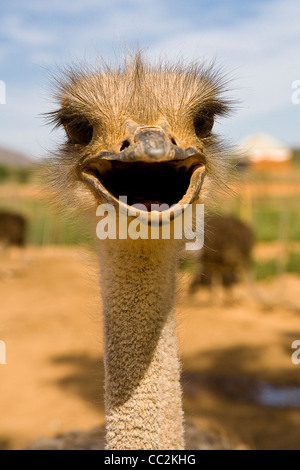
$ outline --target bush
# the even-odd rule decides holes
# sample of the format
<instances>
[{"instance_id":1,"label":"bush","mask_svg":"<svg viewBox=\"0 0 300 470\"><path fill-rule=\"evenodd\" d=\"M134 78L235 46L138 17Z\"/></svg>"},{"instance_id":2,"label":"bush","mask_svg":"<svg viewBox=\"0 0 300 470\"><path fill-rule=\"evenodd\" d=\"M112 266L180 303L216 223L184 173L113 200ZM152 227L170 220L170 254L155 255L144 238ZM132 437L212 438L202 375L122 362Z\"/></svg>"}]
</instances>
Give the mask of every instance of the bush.
<instances>
[{"instance_id":1,"label":"bush","mask_svg":"<svg viewBox=\"0 0 300 470\"><path fill-rule=\"evenodd\" d=\"M256 280L261 280L273 277L277 275L279 267L278 264L278 260L274 258L264 261L257 261L259 260L254 261L254 271ZM296 274L300 274L300 252L290 252L288 256L287 262L285 268L285 272L293 273Z\"/></svg>"},{"instance_id":2,"label":"bush","mask_svg":"<svg viewBox=\"0 0 300 470\"><path fill-rule=\"evenodd\" d=\"M293 149L293 162L298 165L300 165L300 150L298 147L297 149Z\"/></svg>"},{"instance_id":3,"label":"bush","mask_svg":"<svg viewBox=\"0 0 300 470\"><path fill-rule=\"evenodd\" d=\"M15 170L15 178L17 182L21 184L25 184L29 182L30 180L31 174L30 170L25 168L23 168Z\"/></svg>"},{"instance_id":4,"label":"bush","mask_svg":"<svg viewBox=\"0 0 300 470\"><path fill-rule=\"evenodd\" d=\"M10 172L8 168L6 166L2 165L0 165L0 182L7 180L10 176Z\"/></svg>"}]
</instances>

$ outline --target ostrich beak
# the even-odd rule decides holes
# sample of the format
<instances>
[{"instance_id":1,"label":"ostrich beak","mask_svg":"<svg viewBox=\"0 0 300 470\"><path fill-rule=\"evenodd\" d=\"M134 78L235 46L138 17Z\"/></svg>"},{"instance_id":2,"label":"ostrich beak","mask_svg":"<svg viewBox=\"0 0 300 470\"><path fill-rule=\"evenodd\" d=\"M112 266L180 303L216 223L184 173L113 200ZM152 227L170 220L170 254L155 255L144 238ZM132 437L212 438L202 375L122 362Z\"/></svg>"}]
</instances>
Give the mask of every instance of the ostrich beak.
<instances>
[{"instance_id":1,"label":"ostrich beak","mask_svg":"<svg viewBox=\"0 0 300 470\"><path fill-rule=\"evenodd\" d=\"M96 197L102 202L104 200L118 206L122 206L121 196L127 196L127 208L133 205L142 204L145 208L144 212L149 214L152 205L163 205L165 211L174 210L174 206L180 205L180 211L183 205L192 203L197 199L204 180L206 160L203 154L193 148L182 149L167 139L166 135L159 126L143 126L137 128L134 134L134 143L128 146L118 153L102 152L95 157L88 157L81 162L79 169L82 178L92 189L96 193Z\"/></svg>"}]
</instances>

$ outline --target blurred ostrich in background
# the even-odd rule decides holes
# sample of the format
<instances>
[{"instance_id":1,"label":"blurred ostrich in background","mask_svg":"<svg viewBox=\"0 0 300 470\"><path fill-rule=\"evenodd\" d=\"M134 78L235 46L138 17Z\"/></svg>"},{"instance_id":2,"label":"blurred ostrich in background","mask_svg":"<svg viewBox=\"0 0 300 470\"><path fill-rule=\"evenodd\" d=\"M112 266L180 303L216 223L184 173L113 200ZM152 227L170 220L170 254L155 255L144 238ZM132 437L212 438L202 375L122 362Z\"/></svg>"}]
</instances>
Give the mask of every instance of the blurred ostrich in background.
<instances>
[{"instance_id":1,"label":"blurred ostrich in background","mask_svg":"<svg viewBox=\"0 0 300 470\"><path fill-rule=\"evenodd\" d=\"M0 211L0 243L4 245L5 247L14 245L17 246L24 246L25 242L26 230L27 224L24 216L7 211Z\"/></svg>"},{"instance_id":2,"label":"blurred ostrich in background","mask_svg":"<svg viewBox=\"0 0 300 470\"><path fill-rule=\"evenodd\" d=\"M204 286L212 287L221 285L225 288L229 288L235 283L249 278L249 273L251 265L251 258L254 241L254 234L251 227L235 217L228 215L213 215L205 217L205 234L204 247L197 253L196 260L196 267L194 277L190 286L190 293L195 292L199 287Z\"/></svg>"},{"instance_id":3,"label":"blurred ostrich in background","mask_svg":"<svg viewBox=\"0 0 300 470\"><path fill-rule=\"evenodd\" d=\"M216 116L227 114L230 103L223 96L224 82L211 66L160 63L152 66L138 52L124 61L120 68L114 69L105 64L99 70L69 69L56 83L58 107L49 117L55 124L65 129L66 141L52 162L52 181L57 197L64 203L87 210L95 215L98 204L110 203L119 215L123 209L132 209L133 204L143 204L144 208L135 212L148 224L155 211L161 225L172 219L174 208L182 208L184 204L209 203L211 195L225 184L225 150L212 130ZM180 382L180 370L175 333L174 300L176 269L185 240L143 239L119 239L97 240L100 264L102 307L104 323L105 402L106 406L106 445L108 449L184 449L184 428ZM162 212L152 210L152 204L168 204ZM121 201L120 196L127 196L127 204Z\"/></svg>"}]
</instances>

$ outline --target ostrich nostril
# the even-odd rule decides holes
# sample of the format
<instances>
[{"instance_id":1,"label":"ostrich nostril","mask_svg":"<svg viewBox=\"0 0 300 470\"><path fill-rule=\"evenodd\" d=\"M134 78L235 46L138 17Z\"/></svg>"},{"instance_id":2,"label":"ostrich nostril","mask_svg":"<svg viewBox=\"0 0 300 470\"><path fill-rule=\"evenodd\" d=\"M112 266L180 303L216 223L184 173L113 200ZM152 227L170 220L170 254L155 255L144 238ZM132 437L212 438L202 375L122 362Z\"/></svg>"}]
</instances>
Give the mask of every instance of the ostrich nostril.
<instances>
[{"instance_id":1,"label":"ostrich nostril","mask_svg":"<svg viewBox=\"0 0 300 470\"><path fill-rule=\"evenodd\" d=\"M120 151L121 151L130 146L130 142L128 140L124 140L120 149Z\"/></svg>"},{"instance_id":2,"label":"ostrich nostril","mask_svg":"<svg viewBox=\"0 0 300 470\"><path fill-rule=\"evenodd\" d=\"M171 138L171 143L177 146L177 144L174 138Z\"/></svg>"}]
</instances>

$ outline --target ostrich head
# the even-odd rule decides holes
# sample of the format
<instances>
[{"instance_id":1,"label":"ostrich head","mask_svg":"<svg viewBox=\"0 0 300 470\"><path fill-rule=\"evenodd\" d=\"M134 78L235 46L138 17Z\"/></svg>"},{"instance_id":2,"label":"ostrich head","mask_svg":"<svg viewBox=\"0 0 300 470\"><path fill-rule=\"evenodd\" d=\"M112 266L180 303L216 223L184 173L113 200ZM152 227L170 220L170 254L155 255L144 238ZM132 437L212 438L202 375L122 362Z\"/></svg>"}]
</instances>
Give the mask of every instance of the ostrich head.
<instances>
[{"instance_id":1,"label":"ostrich head","mask_svg":"<svg viewBox=\"0 0 300 470\"><path fill-rule=\"evenodd\" d=\"M211 66L206 67L195 64L186 66L181 64L171 65L164 63L152 66L138 52L117 69L111 69L106 63L100 70L68 69L61 78L57 80L56 95L59 105L58 109L48 115L50 120L65 130L67 138L53 164L52 179L64 200L70 194L72 205L76 201L92 204L108 202L118 208L125 203L119 200L119 196L126 196L128 205L143 204L145 216L151 211L151 204L164 204L164 208L179 205L194 203L204 197L207 188L213 183L221 186L224 181L224 148L213 132L214 121L217 116L227 114L230 103L223 96L223 81Z\"/></svg>"}]
</instances>

